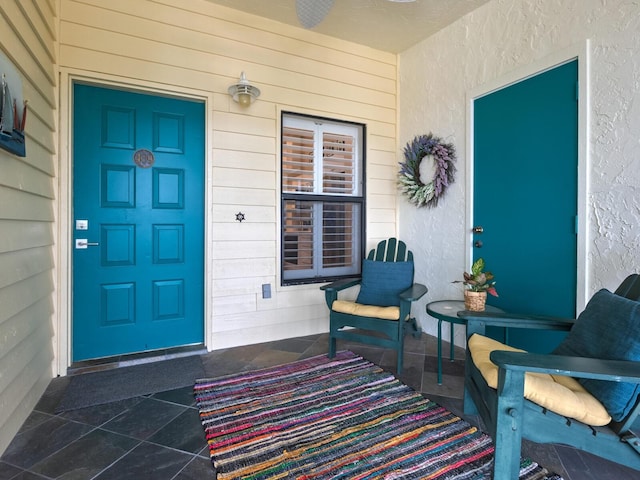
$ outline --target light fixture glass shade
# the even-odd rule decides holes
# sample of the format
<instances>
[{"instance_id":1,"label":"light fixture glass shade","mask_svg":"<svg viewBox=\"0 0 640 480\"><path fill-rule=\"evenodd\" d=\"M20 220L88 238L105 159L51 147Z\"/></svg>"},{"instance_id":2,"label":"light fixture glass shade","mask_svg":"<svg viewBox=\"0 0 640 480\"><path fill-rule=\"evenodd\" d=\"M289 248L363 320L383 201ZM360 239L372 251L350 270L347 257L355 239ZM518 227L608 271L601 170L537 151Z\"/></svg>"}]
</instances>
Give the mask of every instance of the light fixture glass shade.
<instances>
[{"instance_id":1,"label":"light fixture glass shade","mask_svg":"<svg viewBox=\"0 0 640 480\"><path fill-rule=\"evenodd\" d=\"M247 93L239 93L237 96L237 102L242 106L247 106L251 104L251 95Z\"/></svg>"},{"instance_id":2,"label":"light fixture glass shade","mask_svg":"<svg viewBox=\"0 0 640 480\"><path fill-rule=\"evenodd\" d=\"M244 107L250 105L260 94L260 90L256 87L251 85L247 79L245 73L242 72L238 83L233 85L228 88L228 92L237 103Z\"/></svg>"}]
</instances>

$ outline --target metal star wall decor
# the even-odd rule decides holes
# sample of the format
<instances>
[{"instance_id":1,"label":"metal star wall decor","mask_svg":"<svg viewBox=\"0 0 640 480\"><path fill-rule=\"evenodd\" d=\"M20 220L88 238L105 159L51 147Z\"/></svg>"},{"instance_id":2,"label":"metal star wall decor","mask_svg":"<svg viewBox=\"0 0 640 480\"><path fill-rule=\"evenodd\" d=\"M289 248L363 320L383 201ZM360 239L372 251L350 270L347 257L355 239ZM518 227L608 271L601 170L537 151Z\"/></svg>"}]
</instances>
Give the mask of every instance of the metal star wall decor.
<instances>
[{"instance_id":1,"label":"metal star wall decor","mask_svg":"<svg viewBox=\"0 0 640 480\"><path fill-rule=\"evenodd\" d=\"M241 222L245 220L245 216L244 213L240 212L239 211L236 215L236 221L237 221Z\"/></svg>"}]
</instances>

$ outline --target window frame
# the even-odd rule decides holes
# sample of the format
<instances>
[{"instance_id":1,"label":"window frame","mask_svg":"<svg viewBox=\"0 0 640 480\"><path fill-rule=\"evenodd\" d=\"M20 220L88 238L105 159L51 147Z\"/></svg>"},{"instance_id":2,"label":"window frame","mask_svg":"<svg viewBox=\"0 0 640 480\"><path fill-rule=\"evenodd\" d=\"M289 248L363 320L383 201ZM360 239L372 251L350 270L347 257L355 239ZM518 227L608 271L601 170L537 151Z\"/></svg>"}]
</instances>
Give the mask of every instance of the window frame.
<instances>
[{"instance_id":1,"label":"window frame","mask_svg":"<svg viewBox=\"0 0 640 480\"><path fill-rule=\"evenodd\" d=\"M360 276L366 241L366 124L332 118L287 111L281 111L280 150L280 268L281 286L325 283L344 278L355 278ZM353 256L352 271L348 273L342 273L327 275L318 274L297 276L286 278L285 263L285 237L287 233L285 227L287 211L285 204L290 201L296 201L320 203L320 207L326 204L353 204L358 210L360 226L353 232L358 238L354 239L353 245L355 250ZM349 195L333 193L303 192L285 192L285 171L283 143L286 129L284 124L293 120L293 124L298 123L303 126L313 124L327 124L337 126L336 130L347 127L351 129L355 128L358 132L356 139L357 150L354 162L356 173L355 172L356 193ZM316 235L320 238L320 252L322 252L324 228L320 219L320 233L312 233L314 245L317 248ZM314 161L314 178L322 184L322 164L319 168ZM323 266L313 269L313 272L322 272ZM314 145L314 158L318 149ZM322 143L318 146L322 148Z\"/></svg>"}]
</instances>

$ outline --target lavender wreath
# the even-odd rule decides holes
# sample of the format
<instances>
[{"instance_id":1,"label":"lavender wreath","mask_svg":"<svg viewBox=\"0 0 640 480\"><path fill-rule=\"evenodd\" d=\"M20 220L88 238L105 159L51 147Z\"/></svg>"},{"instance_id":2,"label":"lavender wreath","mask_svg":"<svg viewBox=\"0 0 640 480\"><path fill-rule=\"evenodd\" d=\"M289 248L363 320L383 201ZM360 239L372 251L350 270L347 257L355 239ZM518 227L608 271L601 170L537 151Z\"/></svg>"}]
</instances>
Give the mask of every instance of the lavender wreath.
<instances>
[{"instance_id":1,"label":"lavender wreath","mask_svg":"<svg viewBox=\"0 0 640 480\"><path fill-rule=\"evenodd\" d=\"M450 184L454 182L454 174L456 170L454 163L456 159L455 147L451 144L443 143L441 138L437 137L431 133L415 137L413 141L407 143L404 152L405 161L400 163L400 170L398 176L398 182L401 192L407 196L410 202L419 207L424 206L432 208L436 206ZM434 177L428 182L422 181L420 177L420 165L423 159L432 156L435 168Z\"/></svg>"}]
</instances>

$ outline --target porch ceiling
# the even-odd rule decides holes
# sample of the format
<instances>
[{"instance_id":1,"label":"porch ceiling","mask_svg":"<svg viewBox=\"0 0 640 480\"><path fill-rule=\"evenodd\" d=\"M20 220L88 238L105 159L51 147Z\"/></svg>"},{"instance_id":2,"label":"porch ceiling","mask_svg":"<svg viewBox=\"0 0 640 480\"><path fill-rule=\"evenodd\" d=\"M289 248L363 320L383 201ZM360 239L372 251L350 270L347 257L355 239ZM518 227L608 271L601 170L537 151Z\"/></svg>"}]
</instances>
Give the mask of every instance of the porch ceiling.
<instances>
[{"instance_id":1,"label":"porch ceiling","mask_svg":"<svg viewBox=\"0 0 640 480\"><path fill-rule=\"evenodd\" d=\"M336 0L326 18L312 30L341 39L369 46L376 49L393 53L399 53L450 24L459 18L491 0L417 0L413 2L402 2L386 0ZM214 3L295 26L300 26L296 13L295 0L208 0Z\"/></svg>"}]
</instances>

